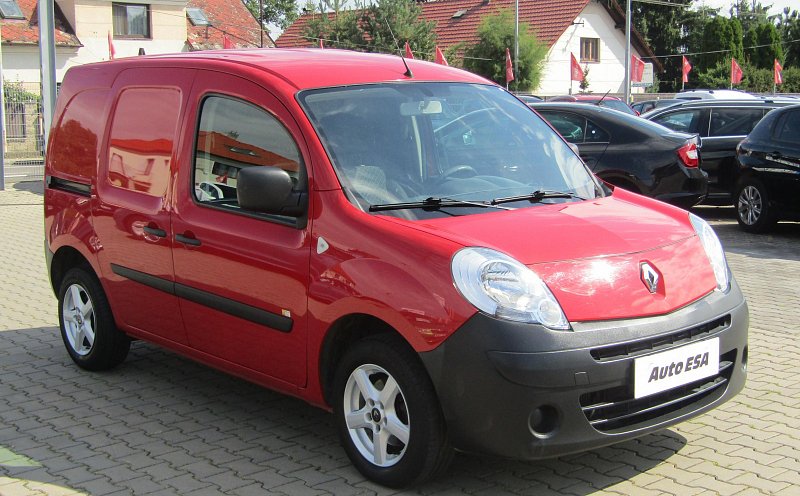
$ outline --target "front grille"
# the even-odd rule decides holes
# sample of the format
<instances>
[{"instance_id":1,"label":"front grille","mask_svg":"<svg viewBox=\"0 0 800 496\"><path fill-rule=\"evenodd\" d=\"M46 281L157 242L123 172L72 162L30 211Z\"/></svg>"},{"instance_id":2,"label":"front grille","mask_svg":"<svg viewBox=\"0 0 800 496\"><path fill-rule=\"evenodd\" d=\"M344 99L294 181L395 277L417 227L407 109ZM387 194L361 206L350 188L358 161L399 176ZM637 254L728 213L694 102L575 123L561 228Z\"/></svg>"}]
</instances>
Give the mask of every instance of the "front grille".
<instances>
[{"instance_id":1,"label":"front grille","mask_svg":"<svg viewBox=\"0 0 800 496\"><path fill-rule=\"evenodd\" d=\"M621 344L598 348L591 350L591 355L596 361L605 362L614 360L631 358L674 346L683 344L703 338L729 327L731 323L731 316L727 315L711 321L688 329L677 332L652 338Z\"/></svg>"},{"instance_id":2,"label":"front grille","mask_svg":"<svg viewBox=\"0 0 800 496\"><path fill-rule=\"evenodd\" d=\"M689 384L643 398L634 399L631 386L622 386L584 394L580 399L582 410L590 424L599 431L608 432L630 428L647 421L664 416L693 404L701 402L707 404L720 397L724 393L732 373L737 351L734 349L720 356L719 374Z\"/></svg>"}]
</instances>

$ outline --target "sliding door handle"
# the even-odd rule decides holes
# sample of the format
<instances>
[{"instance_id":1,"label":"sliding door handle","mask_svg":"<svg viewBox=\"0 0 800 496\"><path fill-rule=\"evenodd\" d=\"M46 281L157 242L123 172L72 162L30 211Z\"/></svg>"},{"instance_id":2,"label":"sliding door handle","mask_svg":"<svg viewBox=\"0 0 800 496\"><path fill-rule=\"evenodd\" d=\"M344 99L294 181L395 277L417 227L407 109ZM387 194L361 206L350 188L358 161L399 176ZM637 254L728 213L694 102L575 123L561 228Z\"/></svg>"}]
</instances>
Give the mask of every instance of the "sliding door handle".
<instances>
[{"instance_id":1,"label":"sliding door handle","mask_svg":"<svg viewBox=\"0 0 800 496\"><path fill-rule=\"evenodd\" d=\"M201 241L193 236L193 235L189 233L181 234L176 235L175 239L179 242L191 246L201 246Z\"/></svg>"}]
</instances>

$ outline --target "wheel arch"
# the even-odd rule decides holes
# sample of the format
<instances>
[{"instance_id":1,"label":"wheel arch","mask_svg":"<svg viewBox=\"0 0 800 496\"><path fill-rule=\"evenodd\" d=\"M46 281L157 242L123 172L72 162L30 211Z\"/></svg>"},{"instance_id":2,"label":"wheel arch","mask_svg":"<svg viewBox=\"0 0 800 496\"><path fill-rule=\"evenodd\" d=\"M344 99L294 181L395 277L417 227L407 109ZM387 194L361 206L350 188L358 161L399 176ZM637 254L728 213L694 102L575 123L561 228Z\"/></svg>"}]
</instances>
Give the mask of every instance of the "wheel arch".
<instances>
[{"instance_id":1,"label":"wheel arch","mask_svg":"<svg viewBox=\"0 0 800 496\"><path fill-rule=\"evenodd\" d=\"M330 327L323 341L319 356L319 382L325 404L332 405L332 399L336 366L347 351L353 344L366 337L382 334L388 334L395 335L413 351L412 347L399 331L383 320L368 314L358 313L343 316L336 320Z\"/></svg>"},{"instance_id":2,"label":"wheel arch","mask_svg":"<svg viewBox=\"0 0 800 496\"><path fill-rule=\"evenodd\" d=\"M59 289L66 273L72 268L77 267L82 267L96 276L96 272L87 258L77 249L71 246L66 245L59 248L53 255L49 270L51 286L55 294L58 294Z\"/></svg>"}]
</instances>

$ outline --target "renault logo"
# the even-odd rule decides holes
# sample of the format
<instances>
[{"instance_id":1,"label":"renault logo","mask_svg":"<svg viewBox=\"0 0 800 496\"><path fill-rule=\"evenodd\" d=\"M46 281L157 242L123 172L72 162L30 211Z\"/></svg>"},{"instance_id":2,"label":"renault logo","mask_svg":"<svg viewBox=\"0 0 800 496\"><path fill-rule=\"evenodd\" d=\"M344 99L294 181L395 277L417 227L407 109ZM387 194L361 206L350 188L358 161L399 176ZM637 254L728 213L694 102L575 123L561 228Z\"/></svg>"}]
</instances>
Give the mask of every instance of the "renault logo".
<instances>
[{"instance_id":1,"label":"renault logo","mask_svg":"<svg viewBox=\"0 0 800 496\"><path fill-rule=\"evenodd\" d=\"M647 262L642 262L640 265L640 275L642 281L648 289L651 294L656 292L658 287L659 279L659 275L655 268Z\"/></svg>"}]
</instances>

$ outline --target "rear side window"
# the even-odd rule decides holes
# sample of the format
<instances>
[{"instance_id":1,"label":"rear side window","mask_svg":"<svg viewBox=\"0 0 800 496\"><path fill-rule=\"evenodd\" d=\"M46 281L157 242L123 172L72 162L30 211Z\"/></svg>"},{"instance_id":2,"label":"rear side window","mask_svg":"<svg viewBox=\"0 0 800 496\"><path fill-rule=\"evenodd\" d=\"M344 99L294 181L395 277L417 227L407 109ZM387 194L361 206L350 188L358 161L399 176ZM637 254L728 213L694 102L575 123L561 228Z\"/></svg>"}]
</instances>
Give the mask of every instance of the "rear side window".
<instances>
[{"instance_id":1,"label":"rear side window","mask_svg":"<svg viewBox=\"0 0 800 496\"><path fill-rule=\"evenodd\" d=\"M778 122L776 127L775 138L778 140L799 145L800 145L800 111L793 111L791 112L787 112Z\"/></svg>"},{"instance_id":2,"label":"rear side window","mask_svg":"<svg viewBox=\"0 0 800 496\"><path fill-rule=\"evenodd\" d=\"M661 115L652 119L655 122L673 130L688 133L700 133L700 123L703 113L699 110L686 110L673 112Z\"/></svg>"},{"instance_id":3,"label":"rear side window","mask_svg":"<svg viewBox=\"0 0 800 496\"><path fill-rule=\"evenodd\" d=\"M94 177L97 169L97 164L99 137L102 133L105 122L103 111L108 93L108 89L84 91L78 94L68 103L58 127L53 130L52 143L48 160L54 171L61 175L78 179L90 179Z\"/></svg>"},{"instance_id":4,"label":"rear side window","mask_svg":"<svg viewBox=\"0 0 800 496\"><path fill-rule=\"evenodd\" d=\"M300 154L295 142L286 129L274 116L260 108L232 98L212 96L205 99L202 106L199 129L197 134L194 173L194 192L196 201L231 208L238 208L236 188L238 173L242 168L255 166L278 167L288 172L293 181L297 182L301 173Z\"/></svg>"},{"instance_id":5,"label":"rear side window","mask_svg":"<svg viewBox=\"0 0 800 496\"><path fill-rule=\"evenodd\" d=\"M163 197L166 193L170 177L170 163L181 104L181 95L178 89L170 88L132 88L123 91L120 95L114 115L114 120L110 134L108 176L109 182L115 186L157 197Z\"/></svg>"},{"instance_id":6,"label":"rear side window","mask_svg":"<svg viewBox=\"0 0 800 496\"><path fill-rule=\"evenodd\" d=\"M578 144L583 143L601 143L610 141L610 135L599 126L592 121L581 116L565 112L543 111L541 113L560 134L569 142Z\"/></svg>"},{"instance_id":7,"label":"rear side window","mask_svg":"<svg viewBox=\"0 0 800 496\"><path fill-rule=\"evenodd\" d=\"M713 108L711 111L711 116L709 132L709 136L744 136L750 133L754 126L760 121L764 114L764 109L760 108Z\"/></svg>"}]
</instances>

